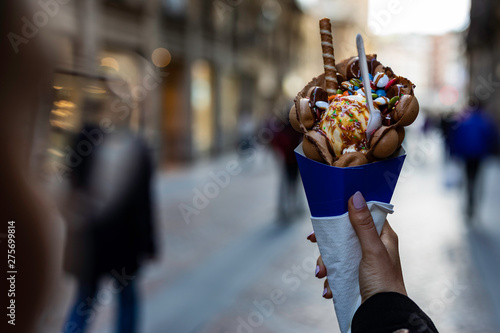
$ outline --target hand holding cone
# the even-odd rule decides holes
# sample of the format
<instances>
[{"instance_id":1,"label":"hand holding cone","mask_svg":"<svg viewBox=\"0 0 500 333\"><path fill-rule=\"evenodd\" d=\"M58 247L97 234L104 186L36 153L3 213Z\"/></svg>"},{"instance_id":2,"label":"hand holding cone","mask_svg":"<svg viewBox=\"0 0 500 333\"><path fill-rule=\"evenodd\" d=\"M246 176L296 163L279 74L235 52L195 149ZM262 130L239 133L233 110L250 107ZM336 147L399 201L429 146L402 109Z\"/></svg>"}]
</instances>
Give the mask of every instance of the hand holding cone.
<instances>
[{"instance_id":1,"label":"hand holding cone","mask_svg":"<svg viewBox=\"0 0 500 333\"><path fill-rule=\"evenodd\" d=\"M360 242L362 253L362 261L359 269L360 273L360 292L363 302L375 294L385 292L396 292L407 296L407 294L404 283L399 255L397 235L386 219L379 237L372 216L361 193L357 192L349 201L349 219L354 230ZM316 277L321 279L327 276L327 269L320 255L317 261ZM332 299L332 292L327 279L325 282L324 298ZM316 236L314 232L307 237L311 242L316 243Z\"/></svg>"},{"instance_id":2,"label":"hand holding cone","mask_svg":"<svg viewBox=\"0 0 500 333\"><path fill-rule=\"evenodd\" d=\"M418 102L413 93L414 85L404 77L398 76L389 68L377 61L376 55L366 56L370 82L366 88L360 79L360 65L358 57L351 57L336 64L334 56L330 21L324 18L320 23L321 43L323 54L324 73L312 79L297 95L290 113L290 121L294 129L305 134L303 142L295 151L310 211L314 232L309 238L316 238L321 255L318 276L328 275L324 296L333 298L341 333L349 332L351 321L356 310L361 303L361 298L386 288L360 288L360 281L367 281L366 276L360 276L360 262L366 251L367 238L386 244L378 238L388 214L392 212L393 207L390 203L405 157L404 149L400 149L405 133L404 128L414 121L418 113ZM363 233L350 222L349 215L354 203L349 198L357 191L362 191L367 201L361 211L372 216L370 234ZM383 115L382 125L367 141L366 132L367 115L365 94L373 94L373 103ZM384 277L394 285L402 287L395 291L404 293L404 285L397 283L398 270L395 274ZM383 237L392 236L390 227L385 227ZM388 255L383 255L380 260L395 259L387 249Z\"/></svg>"}]
</instances>

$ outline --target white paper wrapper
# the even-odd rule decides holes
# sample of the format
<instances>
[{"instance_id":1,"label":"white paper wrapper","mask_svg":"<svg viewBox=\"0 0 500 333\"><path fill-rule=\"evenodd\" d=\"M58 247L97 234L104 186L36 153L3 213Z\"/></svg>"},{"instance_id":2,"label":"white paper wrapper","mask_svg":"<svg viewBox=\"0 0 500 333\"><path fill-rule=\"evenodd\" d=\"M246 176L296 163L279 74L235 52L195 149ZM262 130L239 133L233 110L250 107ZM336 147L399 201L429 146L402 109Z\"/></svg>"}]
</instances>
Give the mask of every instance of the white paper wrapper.
<instances>
[{"instance_id":1,"label":"white paper wrapper","mask_svg":"<svg viewBox=\"0 0 500 333\"><path fill-rule=\"evenodd\" d=\"M355 312L361 303L359 287L359 265L362 255L359 241L346 212L342 215L329 217L311 217L314 230L322 259L327 269L328 274L327 278L333 295L333 300L339 325L342 333L346 333L350 331L350 324ZM377 231L380 234L387 215L393 213L393 205L375 201L369 201L367 205L372 214Z\"/></svg>"}]
</instances>

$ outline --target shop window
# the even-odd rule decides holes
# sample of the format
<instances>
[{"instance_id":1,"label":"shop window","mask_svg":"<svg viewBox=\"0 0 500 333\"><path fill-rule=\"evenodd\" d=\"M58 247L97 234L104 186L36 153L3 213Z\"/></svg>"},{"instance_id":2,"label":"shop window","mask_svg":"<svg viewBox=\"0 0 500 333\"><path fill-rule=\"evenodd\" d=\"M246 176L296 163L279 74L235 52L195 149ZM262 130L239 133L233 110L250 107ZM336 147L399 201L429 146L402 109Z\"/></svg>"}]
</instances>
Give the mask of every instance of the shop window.
<instances>
[{"instance_id":1,"label":"shop window","mask_svg":"<svg viewBox=\"0 0 500 333\"><path fill-rule=\"evenodd\" d=\"M186 14L187 5L185 0L163 0L162 3L163 9L165 14L170 17L184 17Z\"/></svg>"},{"instance_id":2,"label":"shop window","mask_svg":"<svg viewBox=\"0 0 500 333\"><path fill-rule=\"evenodd\" d=\"M192 135L195 154L199 154L204 155L208 154L213 145L214 127L213 94L212 86L213 76L211 68L208 62L204 60L198 60L193 63L191 70L191 76L192 80L191 87L191 106L193 114Z\"/></svg>"}]
</instances>

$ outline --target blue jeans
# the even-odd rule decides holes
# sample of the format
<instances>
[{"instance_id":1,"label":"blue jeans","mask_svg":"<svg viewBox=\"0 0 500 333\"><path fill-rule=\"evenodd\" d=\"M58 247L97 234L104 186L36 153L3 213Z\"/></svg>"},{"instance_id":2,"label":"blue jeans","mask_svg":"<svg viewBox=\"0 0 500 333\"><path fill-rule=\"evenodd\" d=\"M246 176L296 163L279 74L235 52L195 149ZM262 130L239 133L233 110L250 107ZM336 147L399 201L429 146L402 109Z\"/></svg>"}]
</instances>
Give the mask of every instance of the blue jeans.
<instances>
[{"instance_id":1,"label":"blue jeans","mask_svg":"<svg viewBox=\"0 0 500 333\"><path fill-rule=\"evenodd\" d=\"M127 285L123 285L114 277L109 288L105 288L98 293L97 280L90 283L81 284L78 289L76 301L65 325L63 329L63 333L84 333L87 327L95 317L103 305L109 303L111 295L118 293L119 298L118 307L117 333L135 333L137 321L137 300L135 280L127 281Z\"/></svg>"}]
</instances>

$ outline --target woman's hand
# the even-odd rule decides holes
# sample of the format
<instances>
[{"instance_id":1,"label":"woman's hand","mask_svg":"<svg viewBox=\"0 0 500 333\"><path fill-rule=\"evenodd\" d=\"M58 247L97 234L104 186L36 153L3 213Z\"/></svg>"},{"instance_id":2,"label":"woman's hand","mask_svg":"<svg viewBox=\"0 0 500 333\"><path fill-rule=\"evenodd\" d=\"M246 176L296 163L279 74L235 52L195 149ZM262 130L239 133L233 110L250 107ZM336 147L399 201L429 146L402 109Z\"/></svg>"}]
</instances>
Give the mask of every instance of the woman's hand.
<instances>
[{"instance_id":1,"label":"woman's hand","mask_svg":"<svg viewBox=\"0 0 500 333\"><path fill-rule=\"evenodd\" d=\"M398 249L398 239L396 234L386 220L380 236L378 234L370 212L363 197L359 191L349 199L348 208L350 220L360 242L362 250L362 257L359 268L359 277L360 291L363 302L373 295L383 292L397 292L406 295L406 291L403 278ZM317 261L316 277L323 278L327 276L327 271L320 256ZM327 279L325 279L323 297L328 298L332 298L332 294ZM307 238L312 242L316 242L316 238L313 232Z\"/></svg>"}]
</instances>

